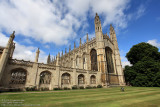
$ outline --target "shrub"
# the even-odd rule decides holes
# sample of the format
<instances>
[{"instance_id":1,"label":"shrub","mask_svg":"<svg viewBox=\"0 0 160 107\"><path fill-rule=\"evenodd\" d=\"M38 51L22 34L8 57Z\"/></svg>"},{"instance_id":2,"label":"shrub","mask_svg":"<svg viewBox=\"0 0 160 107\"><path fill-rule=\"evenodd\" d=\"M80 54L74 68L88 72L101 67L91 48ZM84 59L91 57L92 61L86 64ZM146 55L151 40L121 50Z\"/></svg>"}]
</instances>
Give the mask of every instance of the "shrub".
<instances>
[{"instance_id":1,"label":"shrub","mask_svg":"<svg viewBox=\"0 0 160 107\"><path fill-rule=\"evenodd\" d=\"M31 88L29 87L24 88L27 90L25 91L31 91Z\"/></svg>"},{"instance_id":2,"label":"shrub","mask_svg":"<svg viewBox=\"0 0 160 107\"><path fill-rule=\"evenodd\" d=\"M49 91L49 87L45 87L44 90L45 91Z\"/></svg>"},{"instance_id":3,"label":"shrub","mask_svg":"<svg viewBox=\"0 0 160 107\"><path fill-rule=\"evenodd\" d=\"M102 88L102 85L98 85L97 88Z\"/></svg>"},{"instance_id":4,"label":"shrub","mask_svg":"<svg viewBox=\"0 0 160 107\"><path fill-rule=\"evenodd\" d=\"M40 91L44 91L44 88L42 87L41 86Z\"/></svg>"},{"instance_id":5,"label":"shrub","mask_svg":"<svg viewBox=\"0 0 160 107\"><path fill-rule=\"evenodd\" d=\"M84 86L81 86L78 88L83 89L84 89Z\"/></svg>"},{"instance_id":6,"label":"shrub","mask_svg":"<svg viewBox=\"0 0 160 107\"><path fill-rule=\"evenodd\" d=\"M49 91L49 88L47 87L43 87L42 86L41 91Z\"/></svg>"},{"instance_id":7,"label":"shrub","mask_svg":"<svg viewBox=\"0 0 160 107\"><path fill-rule=\"evenodd\" d=\"M23 90L20 88L13 88L15 89L11 89L8 91L13 92L18 92Z\"/></svg>"},{"instance_id":8,"label":"shrub","mask_svg":"<svg viewBox=\"0 0 160 107\"><path fill-rule=\"evenodd\" d=\"M36 86L32 86L34 87L31 87L31 91L36 91L36 89L37 91Z\"/></svg>"},{"instance_id":9,"label":"shrub","mask_svg":"<svg viewBox=\"0 0 160 107\"><path fill-rule=\"evenodd\" d=\"M78 89L77 85L73 85L75 86L72 86L73 91L74 89Z\"/></svg>"},{"instance_id":10,"label":"shrub","mask_svg":"<svg viewBox=\"0 0 160 107\"><path fill-rule=\"evenodd\" d=\"M95 86L91 87L94 88L98 88Z\"/></svg>"},{"instance_id":11,"label":"shrub","mask_svg":"<svg viewBox=\"0 0 160 107\"><path fill-rule=\"evenodd\" d=\"M62 88L65 90L70 90L70 88L66 87Z\"/></svg>"},{"instance_id":12,"label":"shrub","mask_svg":"<svg viewBox=\"0 0 160 107\"><path fill-rule=\"evenodd\" d=\"M55 88L52 90L61 90L61 88Z\"/></svg>"},{"instance_id":13,"label":"shrub","mask_svg":"<svg viewBox=\"0 0 160 107\"><path fill-rule=\"evenodd\" d=\"M65 90L68 90L68 88L66 87L62 88Z\"/></svg>"},{"instance_id":14,"label":"shrub","mask_svg":"<svg viewBox=\"0 0 160 107\"><path fill-rule=\"evenodd\" d=\"M86 89L92 89L92 87L88 85L87 87L86 85Z\"/></svg>"},{"instance_id":15,"label":"shrub","mask_svg":"<svg viewBox=\"0 0 160 107\"><path fill-rule=\"evenodd\" d=\"M35 91L39 90L35 87L37 86L32 86L34 87L27 87L25 88L27 92L28 91Z\"/></svg>"}]
</instances>

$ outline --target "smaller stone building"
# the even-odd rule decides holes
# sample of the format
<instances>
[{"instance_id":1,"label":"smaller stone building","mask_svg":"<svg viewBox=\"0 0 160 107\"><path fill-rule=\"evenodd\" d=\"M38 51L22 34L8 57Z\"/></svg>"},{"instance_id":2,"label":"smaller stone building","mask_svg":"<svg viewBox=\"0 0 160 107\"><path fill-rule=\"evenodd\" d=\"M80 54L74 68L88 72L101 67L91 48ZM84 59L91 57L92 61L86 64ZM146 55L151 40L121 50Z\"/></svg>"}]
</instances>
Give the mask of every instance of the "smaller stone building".
<instances>
[{"instance_id":1,"label":"smaller stone building","mask_svg":"<svg viewBox=\"0 0 160 107\"><path fill-rule=\"evenodd\" d=\"M35 62L14 59L12 58L14 51L15 47L15 43L13 41L15 37L15 31L10 36L8 43L6 47L0 47L0 88L20 88L31 87L35 86L38 88L48 88L51 90L54 88L62 88L66 87L70 88L73 86L93 86L102 85L105 87L117 85L120 86L125 85L123 72L118 46L116 35L114 29L111 24L110 29L110 37L106 34L102 33L101 21L100 20L98 14L96 14L95 19L95 37L90 40L88 39L88 35L87 33L86 43L82 44L80 38L79 48L74 45L74 49L69 48L69 53L65 49L65 53L60 55L60 52L53 61L48 55L47 64L41 63L38 62L39 54L40 52L38 48L36 54Z\"/></svg>"}]
</instances>

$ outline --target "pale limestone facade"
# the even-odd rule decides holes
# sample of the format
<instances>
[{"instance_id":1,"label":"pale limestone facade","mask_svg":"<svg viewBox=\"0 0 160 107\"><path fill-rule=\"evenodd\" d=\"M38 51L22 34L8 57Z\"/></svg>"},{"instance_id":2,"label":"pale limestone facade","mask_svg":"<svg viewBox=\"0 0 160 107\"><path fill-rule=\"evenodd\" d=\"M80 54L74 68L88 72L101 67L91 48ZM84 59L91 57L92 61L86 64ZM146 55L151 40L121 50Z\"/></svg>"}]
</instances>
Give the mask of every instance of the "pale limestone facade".
<instances>
[{"instance_id":1,"label":"pale limestone facade","mask_svg":"<svg viewBox=\"0 0 160 107\"><path fill-rule=\"evenodd\" d=\"M36 86L38 88L47 87L51 90L58 87L61 88L68 87L70 88L75 85L78 86L93 86L102 85L106 87L113 85L117 85L121 86L125 84L123 72L117 41L116 35L114 29L111 24L110 29L110 37L106 34L102 33L101 21L100 20L98 14L96 14L95 19L95 37L90 40L88 39L88 35L87 33L86 43L82 44L80 38L80 45L76 48L75 43L73 51L70 48L68 54L66 51L60 55L59 52L54 60L51 60L49 55L47 60L47 64L38 63L39 52L40 53L39 49L37 50L36 55L35 62L31 62L22 60L11 59L14 51L15 45L13 42L15 36L13 32L10 36L8 43L6 47L0 47L0 87L7 88L19 88Z\"/></svg>"}]
</instances>

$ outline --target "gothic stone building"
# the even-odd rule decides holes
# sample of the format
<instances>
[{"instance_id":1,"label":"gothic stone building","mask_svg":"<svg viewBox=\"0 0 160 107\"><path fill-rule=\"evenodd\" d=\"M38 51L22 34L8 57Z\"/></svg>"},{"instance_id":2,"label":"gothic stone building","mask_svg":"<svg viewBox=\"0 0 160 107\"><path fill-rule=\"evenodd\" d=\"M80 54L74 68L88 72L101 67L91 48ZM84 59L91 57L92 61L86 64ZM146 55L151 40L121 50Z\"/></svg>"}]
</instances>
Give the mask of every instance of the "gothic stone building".
<instances>
[{"instance_id":1,"label":"gothic stone building","mask_svg":"<svg viewBox=\"0 0 160 107\"><path fill-rule=\"evenodd\" d=\"M65 54L58 54L54 60L50 60L50 54L48 57L47 64L41 63L38 62L39 53L40 53L39 49L37 50L36 55L35 62L26 61L22 60L12 59L12 56L14 52L15 47L15 43L13 41L15 37L14 31L10 36L8 43L5 47L0 47L0 88L20 88L31 87L35 86L38 88L48 87L51 90L58 87L61 88L68 87L70 88L75 85L78 86L94 86L101 85L105 87L116 85L120 86L125 85L123 71L118 47L117 40L114 28L110 25L110 38L107 34L103 34L102 31L101 22L99 17L96 13L94 24L95 22L95 37L90 40L88 39L88 35L87 33L86 43L82 44L80 38L80 45L76 48L75 43L73 51L70 48L68 54L65 50Z\"/></svg>"}]
</instances>

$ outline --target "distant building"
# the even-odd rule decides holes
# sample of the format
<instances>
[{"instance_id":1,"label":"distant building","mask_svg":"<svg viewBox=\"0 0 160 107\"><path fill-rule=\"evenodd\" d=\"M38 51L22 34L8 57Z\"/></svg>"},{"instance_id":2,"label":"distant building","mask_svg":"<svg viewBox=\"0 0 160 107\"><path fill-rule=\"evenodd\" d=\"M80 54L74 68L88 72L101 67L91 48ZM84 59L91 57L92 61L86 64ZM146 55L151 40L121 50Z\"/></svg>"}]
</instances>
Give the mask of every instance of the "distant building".
<instances>
[{"instance_id":1,"label":"distant building","mask_svg":"<svg viewBox=\"0 0 160 107\"><path fill-rule=\"evenodd\" d=\"M117 40L114 28L110 24L110 38L107 34L103 34L102 31L101 22L98 14L96 14L94 24L95 22L95 37L90 40L88 38L88 33L86 39L86 43L82 44L80 39L79 47L76 48L75 43L72 51L70 47L68 54L66 51L60 55L59 52L55 59L51 59L49 54L47 61L48 64L38 63L39 54L40 52L38 48L36 55L35 62L26 61L22 60L12 59L15 47L15 43L13 41L15 36L14 31L10 36L8 43L6 47L0 47L0 88L22 88L35 86L38 88L46 87L51 90L54 88L60 87L61 88L68 87L70 88L75 85L80 86L94 86L101 85L105 87L116 85L120 86L125 85L123 71L119 51L118 47Z\"/></svg>"}]
</instances>

